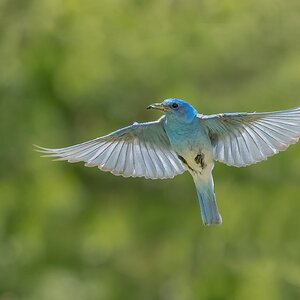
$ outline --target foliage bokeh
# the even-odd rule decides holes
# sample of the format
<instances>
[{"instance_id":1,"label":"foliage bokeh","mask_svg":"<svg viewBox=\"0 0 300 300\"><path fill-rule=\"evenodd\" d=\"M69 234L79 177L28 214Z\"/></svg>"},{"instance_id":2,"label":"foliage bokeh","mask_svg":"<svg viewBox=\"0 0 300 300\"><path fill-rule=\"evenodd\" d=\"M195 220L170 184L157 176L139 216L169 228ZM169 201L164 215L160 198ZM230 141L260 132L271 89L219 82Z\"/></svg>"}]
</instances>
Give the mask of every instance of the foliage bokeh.
<instances>
[{"instance_id":1,"label":"foliage bokeh","mask_svg":"<svg viewBox=\"0 0 300 300\"><path fill-rule=\"evenodd\" d=\"M93 138L137 121L151 120L159 117L158 113L144 110L147 105L168 97L178 97L188 100L202 113L213 113L227 111L262 111L283 109L299 105L300 51L300 1L259 0L200 0L127 1L121 0L25 0L1 0L0 5L0 133L1 137L0 210L0 300L50 300L103 299L220 300L231 299L255 300L300 299L300 220L299 215L300 145L293 146L285 152L257 165L238 169L216 164L214 172L216 193L224 225L210 228L202 226L196 195L191 178L186 173L172 180L156 181L141 179L125 179L77 164L69 164L42 159L32 150L35 143L51 147L66 146Z\"/></svg>"}]
</instances>

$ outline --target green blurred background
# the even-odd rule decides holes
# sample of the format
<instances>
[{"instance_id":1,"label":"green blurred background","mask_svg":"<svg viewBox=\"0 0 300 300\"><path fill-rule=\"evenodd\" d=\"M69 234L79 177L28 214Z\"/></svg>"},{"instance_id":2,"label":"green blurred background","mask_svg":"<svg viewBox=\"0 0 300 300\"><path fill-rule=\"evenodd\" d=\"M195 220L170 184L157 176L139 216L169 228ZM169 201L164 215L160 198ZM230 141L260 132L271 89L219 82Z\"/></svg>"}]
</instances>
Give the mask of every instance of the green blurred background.
<instances>
[{"instance_id":1,"label":"green blurred background","mask_svg":"<svg viewBox=\"0 0 300 300\"><path fill-rule=\"evenodd\" d=\"M62 147L90 139L138 121L154 120L160 116L158 112L144 110L148 104L170 97L178 97L188 100L202 113L214 113L228 111L269 111L298 106L300 102L300 2L296 0L283 1L275 0L201 0L155 0L151 1L99 0L0 0L0 134L1 138L0 207L0 300L109 300L113 299L170 300L259 300L300 299L300 185L300 145L293 146L287 151L257 165L237 169L217 163L214 172L216 193L224 225L210 228L202 226L200 211L191 177L187 174L168 180L125 179L101 172L95 168L84 168L82 164L70 164L43 159L32 149L34 143L50 147Z\"/></svg>"}]
</instances>

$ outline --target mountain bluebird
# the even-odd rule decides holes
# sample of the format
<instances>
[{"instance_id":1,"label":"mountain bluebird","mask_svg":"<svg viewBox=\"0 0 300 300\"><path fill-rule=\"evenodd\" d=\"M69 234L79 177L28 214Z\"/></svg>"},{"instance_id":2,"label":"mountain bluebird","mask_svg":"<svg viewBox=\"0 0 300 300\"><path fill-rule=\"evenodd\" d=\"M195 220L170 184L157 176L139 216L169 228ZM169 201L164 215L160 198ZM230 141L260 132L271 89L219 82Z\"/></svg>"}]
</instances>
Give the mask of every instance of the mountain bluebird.
<instances>
[{"instance_id":1,"label":"mountain bluebird","mask_svg":"<svg viewBox=\"0 0 300 300\"><path fill-rule=\"evenodd\" d=\"M286 150L290 144L296 143L300 136L300 107L287 110L262 113L226 113L211 115L199 114L193 106L181 99L171 98L159 103L152 104L147 108L161 110L164 114L159 120L145 123L134 123L130 126L118 130L110 134L82 143L64 148L51 149L39 147L39 150L48 156L71 162L83 161L87 167L97 166L101 170L126 177L143 177L153 179L160 179L171 178L186 171L192 175L196 188L201 210L202 220L205 225L222 224L222 219L219 213L215 197L212 173L215 161L219 161L231 166L242 167L264 160L280 151Z\"/></svg>"}]
</instances>

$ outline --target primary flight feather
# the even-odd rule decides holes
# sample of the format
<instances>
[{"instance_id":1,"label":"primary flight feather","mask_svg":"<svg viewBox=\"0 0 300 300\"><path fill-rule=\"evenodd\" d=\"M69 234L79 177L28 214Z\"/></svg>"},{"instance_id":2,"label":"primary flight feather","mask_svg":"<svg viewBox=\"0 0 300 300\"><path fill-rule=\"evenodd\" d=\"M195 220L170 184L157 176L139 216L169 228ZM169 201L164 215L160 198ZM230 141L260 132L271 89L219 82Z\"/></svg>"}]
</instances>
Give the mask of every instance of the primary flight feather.
<instances>
[{"instance_id":1,"label":"primary flight feather","mask_svg":"<svg viewBox=\"0 0 300 300\"><path fill-rule=\"evenodd\" d=\"M201 210L202 220L205 225L222 224L222 219L219 213L215 197L212 171L216 160L232 166L240 167L249 165L266 159L270 156L287 149L289 145L297 142L300 136L300 107L281 111L262 113L228 113L212 115L200 115L193 106L183 100L175 98L165 99L162 103L151 104L148 108L161 110L165 114L158 120L153 122L137 123L96 139L69 147L52 149L37 146L39 151L44 153L48 156L71 162L85 161L85 166L91 167L95 166L104 171L109 171L115 175L121 175L125 177L142 177L154 179L160 179L171 178L186 171L192 175L196 188Z\"/></svg>"}]
</instances>

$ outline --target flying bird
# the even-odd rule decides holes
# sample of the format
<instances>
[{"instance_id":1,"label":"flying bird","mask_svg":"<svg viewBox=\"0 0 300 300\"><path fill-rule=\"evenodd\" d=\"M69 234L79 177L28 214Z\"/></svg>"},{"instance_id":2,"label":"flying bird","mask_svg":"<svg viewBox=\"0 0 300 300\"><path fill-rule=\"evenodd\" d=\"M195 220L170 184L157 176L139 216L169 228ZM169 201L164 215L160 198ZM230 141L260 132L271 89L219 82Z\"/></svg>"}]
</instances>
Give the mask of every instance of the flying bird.
<instances>
[{"instance_id":1,"label":"flying bird","mask_svg":"<svg viewBox=\"0 0 300 300\"><path fill-rule=\"evenodd\" d=\"M260 113L225 113L209 115L200 114L192 105L180 99L174 98L169 98L160 103L155 103L146 108L151 109L157 109L163 111L163 116L156 121L141 123L136 122L129 126L115 131L107 135L75 145L63 148L52 149L37 146L39 151L48 156L71 162L83 161L87 167L97 166L100 170L108 171L115 175L121 175L125 177L143 177L153 179L164 179L173 177L187 171L192 175L196 188L201 210L202 220L205 225L222 224L222 219L216 203L212 173L215 160L231 166L241 167L253 164L266 159L270 156L287 149L289 145L297 142L300 136L300 107L279 111Z\"/></svg>"}]
</instances>

